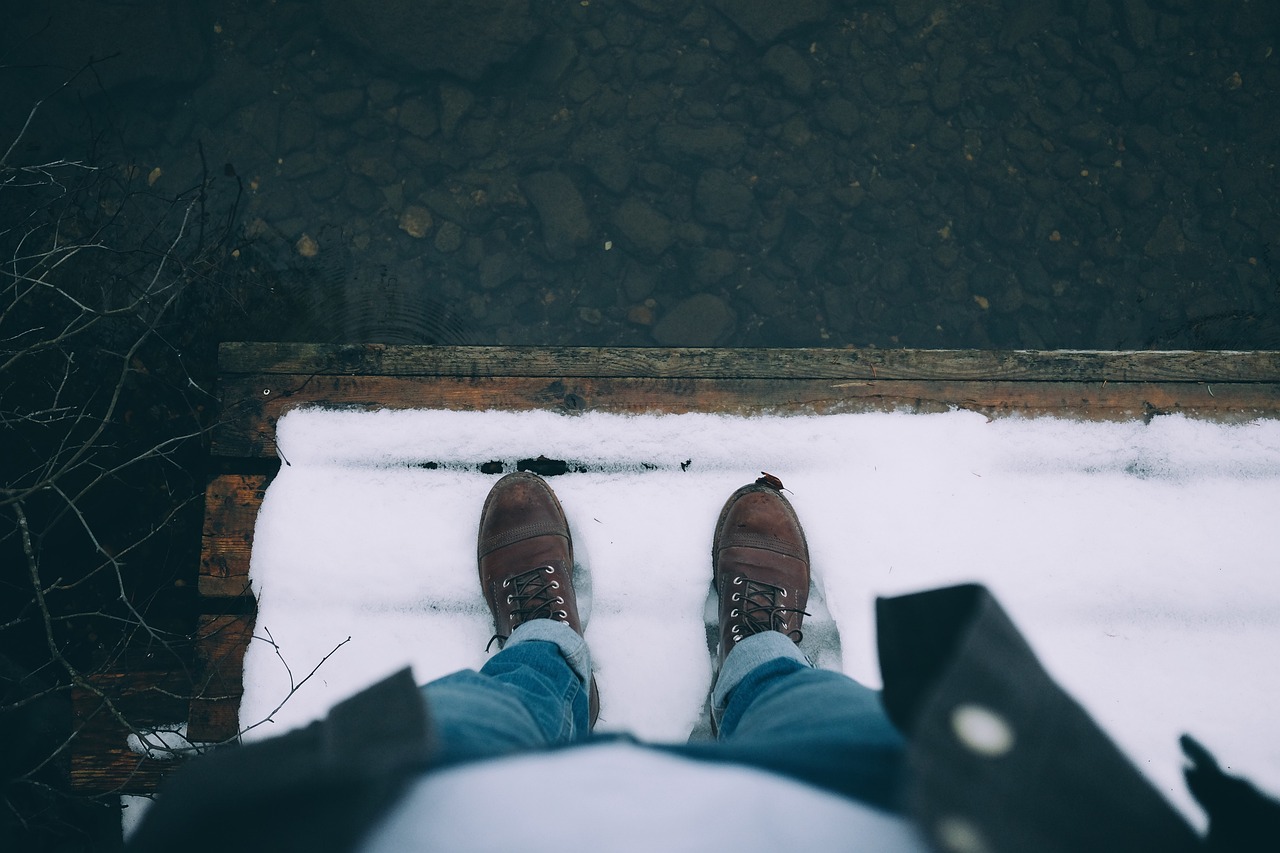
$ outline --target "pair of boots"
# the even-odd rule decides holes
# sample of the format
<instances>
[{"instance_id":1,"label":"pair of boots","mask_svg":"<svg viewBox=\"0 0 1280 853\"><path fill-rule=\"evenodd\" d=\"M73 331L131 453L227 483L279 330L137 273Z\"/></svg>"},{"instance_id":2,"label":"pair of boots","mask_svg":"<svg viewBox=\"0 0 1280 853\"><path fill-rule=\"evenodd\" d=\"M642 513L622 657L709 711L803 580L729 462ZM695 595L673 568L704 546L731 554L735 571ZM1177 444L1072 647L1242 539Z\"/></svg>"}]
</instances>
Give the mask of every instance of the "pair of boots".
<instances>
[{"instance_id":1,"label":"pair of boots","mask_svg":"<svg viewBox=\"0 0 1280 853\"><path fill-rule=\"evenodd\" d=\"M719 597L720 664L742 638L764 631L779 631L798 643L810 581L808 548L795 510L781 493L781 482L768 475L735 491L723 506L715 530L712 549L713 582ZM507 475L494 485L482 509L478 540L479 574L483 593L493 615L499 645L523 622L543 618L564 622L581 634L582 630L573 583L573 555L570 531L563 511L552 489L536 474L521 472ZM590 689L590 721L594 727L600 705L594 677Z\"/></svg>"}]
</instances>

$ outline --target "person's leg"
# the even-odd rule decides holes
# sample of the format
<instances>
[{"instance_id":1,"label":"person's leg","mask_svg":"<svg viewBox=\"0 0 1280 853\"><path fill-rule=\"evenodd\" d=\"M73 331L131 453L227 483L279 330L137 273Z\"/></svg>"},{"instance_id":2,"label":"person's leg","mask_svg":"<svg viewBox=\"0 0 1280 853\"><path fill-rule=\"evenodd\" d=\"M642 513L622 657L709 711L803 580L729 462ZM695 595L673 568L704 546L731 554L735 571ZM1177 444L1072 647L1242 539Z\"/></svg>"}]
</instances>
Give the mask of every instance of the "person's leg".
<instances>
[{"instance_id":1,"label":"person's leg","mask_svg":"<svg viewBox=\"0 0 1280 853\"><path fill-rule=\"evenodd\" d=\"M469 669L446 676L421 687L440 746L439 760L444 763L494 757L525 750L569 743L589 732L589 699L590 659L585 640L564 623L541 619L520 624L513 632L505 646L477 672Z\"/></svg>"},{"instance_id":2,"label":"person's leg","mask_svg":"<svg viewBox=\"0 0 1280 853\"><path fill-rule=\"evenodd\" d=\"M736 645L724 662L713 691L712 708L723 751L734 760L770 769L888 809L896 809L904 746L903 738L888 718L878 693L841 673L813 668L793 642L781 633L771 631L751 635Z\"/></svg>"},{"instance_id":3,"label":"person's leg","mask_svg":"<svg viewBox=\"0 0 1280 853\"><path fill-rule=\"evenodd\" d=\"M599 707L588 649L583 638L573 582L574 561L569 526L552 489L537 475L520 471L501 478L491 490L481 511L477 545L478 571L482 592L493 616L499 652L477 672L463 670L422 687L438 740L442 763L497 756L525 749L563 744L585 735L594 723Z\"/></svg>"},{"instance_id":4,"label":"person's leg","mask_svg":"<svg viewBox=\"0 0 1280 853\"><path fill-rule=\"evenodd\" d=\"M877 693L838 673L815 669L798 648L810 581L809 556L805 536L796 513L781 492L781 482L767 476L731 494L720 515L713 540L713 579L719 597L720 667L712 697L712 721L721 741L706 745L708 755L766 768L889 808L895 804L903 749L902 739L885 714Z\"/></svg>"}]
</instances>

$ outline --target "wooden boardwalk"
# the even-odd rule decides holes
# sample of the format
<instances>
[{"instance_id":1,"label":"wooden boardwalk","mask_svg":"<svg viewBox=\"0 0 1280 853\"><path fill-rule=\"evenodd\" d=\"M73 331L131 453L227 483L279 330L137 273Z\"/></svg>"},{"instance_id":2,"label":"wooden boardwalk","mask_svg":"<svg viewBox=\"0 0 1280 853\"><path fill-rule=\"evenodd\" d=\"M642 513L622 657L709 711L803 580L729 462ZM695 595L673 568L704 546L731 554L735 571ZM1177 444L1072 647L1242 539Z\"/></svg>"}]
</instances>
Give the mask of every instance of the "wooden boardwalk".
<instances>
[{"instance_id":1,"label":"wooden boardwalk","mask_svg":"<svg viewBox=\"0 0 1280 853\"><path fill-rule=\"evenodd\" d=\"M199 579L200 603L195 672L103 676L100 690L125 698L123 706L138 722L156 724L186 720L191 741L218 743L236 740L244 654L253 632L254 608L248 573L255 518L266 489L280 464L274 439L276 421L293 407L318 406L364 409L547 410L571 414L585 411L682 413L693 412L818 414L894 410L933 412L957 408L991 415L1054 415L1097 420L1147 419L1174 413L1224 422L1280 417L1280 352L1156 352L791 349L543 348L226 343L219 353L220 417L213 434L212 451L220 472L208 483ZM103 711L101 700L87 691L76 691L73 705L82 730L72 753L71 780L77 790L94 793L151 791L176 762L145 759L127 748L125 730Z\"/></svg>"}]
</instances>

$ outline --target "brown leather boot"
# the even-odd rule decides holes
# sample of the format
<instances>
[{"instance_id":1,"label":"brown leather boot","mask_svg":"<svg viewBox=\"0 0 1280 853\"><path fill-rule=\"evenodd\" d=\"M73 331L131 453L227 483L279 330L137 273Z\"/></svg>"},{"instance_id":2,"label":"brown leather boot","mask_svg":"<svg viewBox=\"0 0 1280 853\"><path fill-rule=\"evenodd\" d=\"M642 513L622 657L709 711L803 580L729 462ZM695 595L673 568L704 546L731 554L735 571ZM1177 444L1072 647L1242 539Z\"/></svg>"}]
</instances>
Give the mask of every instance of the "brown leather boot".
<instances>
[{"instance_id":1,"label":"brown leather boot","mask_svg":"<svg viewBox=\"0 0 1280 853\"><path fill-rule=\"evenodd\" d=\"M771 477L763 477L755 483L740 488L729 498L720 514L713 541L713 564L714 582L719 598L719 657L721 664L735 645L745 637L763 631L780 631L799 644L810 582L809 558L806 540L795 510L780 492L781 482Z\"/></svg>"},{"instance_id":2,"label":"brown leather boot","mask_svg":"<svg viewBox=\"0 0 1280 853\"><path fill-rule=\"evenodd\" d=\"M564 622L581 635L582 631L573 583L574 561L569 527L561 506L550 487L537 474L517 472L503 477L491 489L481 513L477 550L481 587L494 619L496 632L493 640L502 646L515 628L527 621L543 618ZM591 725L595 723L598 712L598 693L593 675L590 687Z\"/></svg>"}]
</instances>

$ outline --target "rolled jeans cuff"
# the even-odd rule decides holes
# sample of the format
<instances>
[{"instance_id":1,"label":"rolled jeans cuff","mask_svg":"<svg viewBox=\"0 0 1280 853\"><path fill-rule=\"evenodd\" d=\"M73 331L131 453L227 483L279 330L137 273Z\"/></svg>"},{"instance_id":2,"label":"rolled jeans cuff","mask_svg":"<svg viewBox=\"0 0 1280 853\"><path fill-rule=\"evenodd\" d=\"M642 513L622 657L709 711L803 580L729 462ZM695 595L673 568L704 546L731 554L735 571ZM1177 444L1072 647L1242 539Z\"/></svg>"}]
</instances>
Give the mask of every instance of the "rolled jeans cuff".
<instances>
[{"instance_id":1,"label":"rolled jeans cuff","mask_svg":"<svg viewBox=\"0 0 1280 853\"><path fill-rule=\"evenodd\" d=\"M567 624L551 619L536 619L523 623L515 628L504 644L503 649L525 642L534 641L550 642L558 647L561 655L580 680L585 689L590 683L592 669L590 651L583 637Z\"/></svg>"},{"instance_id":2,"label":"rolled jeans cuff","mask_svg":"<svg viewBox=\"0 0 1280 853\"><path fill-rule=\"evenodd\" d=\"M763 631L747 637L737 643L727 656L718 674L712 694L712 708L717 717L722 714L734 689L757 667L771 660L779 658L789 658L811 668L813 664L789 637L777 631Z\"/></svg>"}]
</instances>

